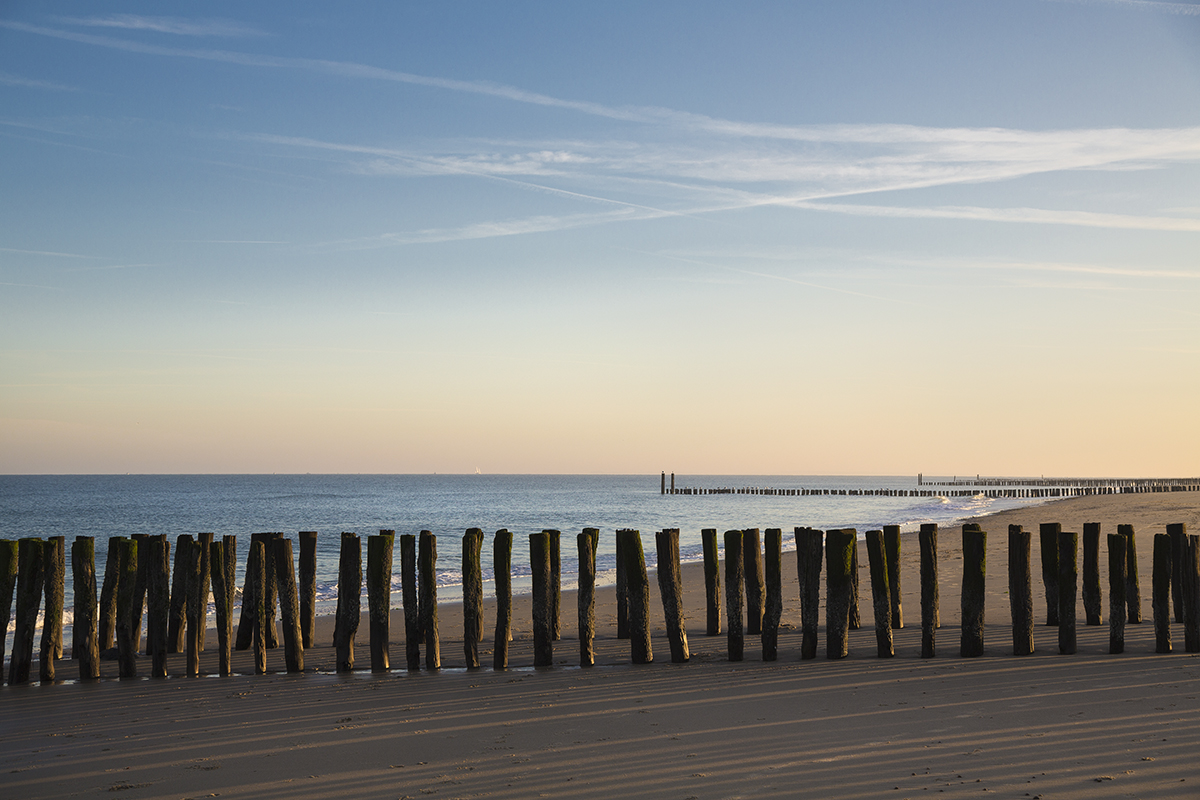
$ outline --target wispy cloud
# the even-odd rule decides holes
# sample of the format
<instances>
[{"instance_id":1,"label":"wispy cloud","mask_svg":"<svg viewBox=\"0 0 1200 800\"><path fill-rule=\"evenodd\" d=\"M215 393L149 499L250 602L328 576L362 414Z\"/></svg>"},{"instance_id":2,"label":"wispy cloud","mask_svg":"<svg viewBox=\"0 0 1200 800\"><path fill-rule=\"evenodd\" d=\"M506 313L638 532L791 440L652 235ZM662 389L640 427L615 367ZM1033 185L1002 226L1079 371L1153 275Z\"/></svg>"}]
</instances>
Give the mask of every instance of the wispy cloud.
<instances>
[{"instance_id":1,"label":"wispy cloud","mask_svg":"<svg viewBox=\"0 0 1200 800\"><path fill-rule=\"evenodd\" d=\"M1200 4L1169 2L1161 2L1157 0L1052 0L1056 2L1067 2L1075 4L1117 6L1142 11L1148 11L1178 15L1193 16L1200 16Z\"/></svg>"},{"instance_id":2,"label":"wispy cloud","mask_svg":"<svg viewBox=\"0 0 1200 800\"><path fill-rule=\"evenodd\" d=\"M1128 215L1082 211L1027 208L992 208L960 206L928 207L884 206L798 201L789 204L799 208L853 215L904 218L933 218L1001 222L1012 222L1065 225L1119 229L1194 232L1200 232L1200 219L1169 217Z\"/></svg>"},{"instance_id":3,"label":"wispy cloud","mask_svg":"<svg viewBox=\"0 0 1200 800\"><path fill-rule=\"evenodd\" d=\"M266 33L229 19L202 19L161 16L148 16L129 14L114 14L105 16L79 17L58 17L57 21L64 24L90 27L111 28L136 31L147 31L177 35L192 36L214 36L231 37L262 36Z\"/></svg>"},{"instance_id":4,"label":"wispy cloud","mask_svg":"<svg viewBox=\"0 0 1200 800\"><path fill-rule=\"evenodd\" d=\"M6 252L32 255L58 257L77 259L102 259L102 256L52 251L48 251L21 249L4 247L0 247L0 252Z\"/></svg>"},{"instance_id":5,"label":"wispy cloud","mask_svg":"<svg viewBox=\"0 0 1200 800\"><path fill-rule=\"evenodd\" d=\"M0 84L4 85L47 90L73 92L80 91L77 87L67 85L55 82L44 80L27 78L9 73L5 72L0 72Z\"/></svg>"},{"instance_id":6,"label":"wispy cloud","mask_svg":"<svg viewBox=\"0 0 1200 800\"><path fill-rule=\"evenodd\" d=\"M413 231L388 233L361 239L336 241L324 243L333 246L346 246L365 249L395 245L437 243L541 233L604 224L616 221L629 221L639 219L649 219L660 215L650 211L640 211L633 209L620 209L615 211L590 214L544 215L497 221L482 222L459 227L426 229Z\"/></svg>"}]
</instances>

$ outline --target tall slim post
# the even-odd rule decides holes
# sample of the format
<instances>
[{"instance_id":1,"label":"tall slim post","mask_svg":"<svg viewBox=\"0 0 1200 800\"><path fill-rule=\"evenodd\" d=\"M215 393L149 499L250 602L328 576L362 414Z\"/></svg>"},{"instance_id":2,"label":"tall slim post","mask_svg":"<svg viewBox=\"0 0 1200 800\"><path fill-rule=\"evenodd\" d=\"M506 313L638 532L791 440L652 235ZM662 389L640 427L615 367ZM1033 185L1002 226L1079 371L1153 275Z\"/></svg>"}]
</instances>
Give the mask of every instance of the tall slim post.
<instances>
[{"instance_id":1,"label":"tall slim post","mask_svg":"<svg viewBox=\"0 0 1200 800\"><path fill-rule=\"evenodd\" d=\"M664 618L667 631L672 663L685 663L691 658L686 633L679 549L679 529L666 529L656 533L657 577L664 610Z\"/></svg>"},{"instance_id":2,"label":"tall slim post","mask_svg":"<svg viewBox=\"0 0 1200 800\"><path fill-rule=\"evenodd\" d=\"M18 565L16 587L16 617L12 652L9 668L9 685L28 683L32 665L36 619L40 608L44 587L44 563L45 551L43 539L28 537L18 540Z\"/></svg>"},{"instance_id":3,"label":"tall slim post","mask_svg":"<svg viewBox=\"0 0 1200 800\"><path fill-rule=\"evenodd\" d=\"M1156 642L1156 653L1170 653L1172 649L1170 622L1170 594L1172 574L1172 542L1169 534L1155 534L1153 548L1152 591L1152 605Z\"/></svg>"},{"instance_id":4,"label":"tall slim post","mask_svg":"<svg viewBox=\"0 0 1200 800\"><path fill-rule=\"evenodd\" d=\"M17 584L19 557L19 543L14 540L0 539L0 631L7 632L12 616L14 591ZM5 660L6 635L0 638L0 682L3 682L2 666ZM92 599L95 603L95 583L93 575ZM80 597L77 589L76 598Z\"/></svg>"},{"instance_id":5,"label":"tall slim post","mask_svg":"<svg viewBox=\"0 0 1200 800\"><path fill-rule=\"evenodd\" d=\"M1124 631L1127 618L1126 610L1127 560L1128 547L1124 536L1120 534L1108 534L1108 550L1110 611L1109 617L1110 637L1110 654L1119 654L1124 652Z\"/></svg>"},{"instance_id":6,"label":"tall slim post","mask_svg":"<svg viewBox=\"0 0 1200 800\"><path fill-rule=\"evenodd\" d=\"M550 537L546 531L529 535L531 573L532 581L532 620L534 644L534 667L548 667L553 665L553 637L552 632L550 594L551 590Z\"/></svg>"},{"instance_id":7,"label":"tall slim post","mask_svg":"<svg viewBox=\"0 0 1200 800\"><path fill-rule=\"evenodd\" d=\"M623 548L623 541L621 536L615 536L615 582L616 604L616 631L618 639L628 639L630 635L629 628L628 589Z\"/></svg>"},{"instance_id":8,"label":"tall slim post","mask_svg":"<svg viewBox=\"0 0 1200 800\"><path fill-rule=\"evenodd\" d=\"M744 602L743 595L745 582L743 540L743 532L739 530L728 530L724 535L725 575L725 586L727 613L728 661L742 661L744 657Z\"/></svg>"},{"instance_id":9,"label":"tall slim post","mask_svg":"<svg viewBox=\"0 0 1200 800\"><path fill-rule=\"evenodd\" d=\"M118 674L121 679L137 678L136 657L136 647L133 628L133 608L135 600L138 563L138 542L134 539L122 537L118 542L116 629L116 635L118 654Z\"/></svg>"},{"instance_id":10,"label":"tall slim post","mask_svg":"<svg viewBox=\"0 0 1200 800\"><path fill-rule=\"evenodd\" d=\"M1073 532L1060 532L1059 537L1058 565L1059 569L1058 591L1059 597L1059 650L1061 654L1073 654L1077 651L1076 620L1076 600L1078 588L1078 534Z\"/></svg>"},{"instance_id":11,"label":"tall slim post","mask_svg":"<svg viewBox=\"0 0 1200 800\"><path fill-rule=\"evenodd\" d=\"M1172 563L1171 586L1172 603L1174 612L1174 622L1183 623L1183 600L1182 575L1184 556L1184 545L1186 537L1186 524L1182 523L1167 524L1166 533L1170 538Z\"/></svg>"},{"instance_id":12,"label":"tall slim post","mask_svg":"<svg viewBox=\"0 0 1200 800\"><path fill-rule=\"evenodd\" d=\"M146 649L152 658L151 673L153 677L164 678L167 674L167 657L170 577L169 544L167 537L163 534L145 539L146 553L147 628Z\"/></svg>"},{"instance_id":13,"label":"tall slim post","mask_svg":"<svg viewBox=\"0 0 1200 800\"><path fill-rule=\"evenodd\" d=\"M466 531L462 539L462 559L464 647L466 666L470 669L480 668L479 647L482 641L483 625L483 585L481 561L481 552L484 535L480 528L471 528Z\"/></svg>"},{"instance_id":14,"label":"tall slim post","mask_svg":"<svg viewBox=\"0 0 1200 800\"><path fill-rule=\"evenodd\" d=\"M410 671L418 671L421 666L421 645L422 641L418 594L416 537L412 534L404 534L400 537L401 576L402 592L405 627L406 655L406 668Z\"/></svg>"},{"instance_id":15,"label":"tall slim post","mask_svg":"<svg viewBox=\"0 0 1200 800\"><path fill-rule=\"evenodd\" d=\"M419 587L420 601L420 623L425 645L425 665L428 670L440 670L440 638L438 626L436 567L437 552L436 545L436 536L430 531L421 531L418 543Z\"/></svg>"},{"instance_id":16,"label":"tall slim post","mask_svg":"<svg viewBox=\"0 0 1200 800\"><path fill-rule=\"evenodd\" d=\"M717 532L716 528L707 528L702 530L702 539L704 566L706 606L706 634L710 636L720 635L721 630L720 569L718 547Z\"/></svg>"},{"instance_id":17,"label":"tall slim post","mask_svg":"<svg viewBox=\"0 0 1200 800\"><path fill-rule=\"evenodd\" d=\"M1040 523L1039 528L1039 538L1042 574L1045 591L1047 610L1047 626L1059 626L1059 594L1058 537L1061 532L1061 523Z\"/></svg>"},{"instance_id":18,"label":"tall slim post","mask_svg":"<svg viewBox=\"0 0 1200 800\"><path fill-rule=\"evenodd\" d=\"M1034 631L1033 598L1031 567L1031 550L1032 536L1019 525L1009 525L1008 533L1009 545L1009 592L1012 623L1013 653L1018 656L1029 655L1034 652Z\"/></svg>"},{"instance_id":19,"label":"tall slim post","mask_svg":"<svg viewBox=\"0 0 1200 800\"><path fill-rule=\"evenodd\" d=\"M888 585L890 593L891 615L891 624L893 629L900 629L904 628L901 598L901 575L900 571L901 545L901 534L899 525L885 525L883 529L884 544L888 574Z\"/></svg>"},{"instance_id":20,"label":"tall slim post","mask_svg":"<svg viewBox=\"0 0 1200 800\"><path fill-rule=\"evenodd\" d=\"M1099 547L1101 528L1101 523L1084 523L1083 534L1083 553L1082 598L1087 625L1101 625L1103 621L1099 561Z\"/></svg>"},{"instance_id":21,"label":"tall slim post","mask_svg":"<svg viewBox=\"0 0 1200 800\"><path fill-rule=\"evenodd\" d=\"M130 536L139 546L137 552L139 560L136 573L134 598L132 610L133 618L132 624L134 649L135 653L142 651L142 624L145 606L146 586L146 567L141 560L147 552L145 542L148 534L140 533L135 533Z\"/></svg>"},{"instance_id":22,"label":"tall slim post","mask_svg":"<svg viewBox=\"0 0 1200 800\"><path fill-rule=\"evenodd\" d=\"M76 536L72 546L73 592L74 597L72 657L79 661L79 676L82 681L99 679L99 654L97 632L97 606L94 538L89 536ZM8 564L5 559L8 542L0 541L0 623L7 629L12 592L12 578L6 578ZM3 645L0 643L0 664L3 660ZM14 557L12 564L14 578L16 562Z\"/></svg>"},{"instance_id":23,"label":"tall slim post","mask_svg":"<svg viewBox=\"0 0 1200 800\"><path fill-rule=\"evenodd\" d=\"M940 624L940 610L938 554L938 527L936 523L923 523L918 534L921 559L920 571L921 589L922 641L922 658L933 658L936 654L936 631Z\"/></svg>"},{"instance_id":24,"label":"tall slim post","mask_svg":"<svg viewBox=\"0 0 1200 800\"><path fill-rule=\"evenodd\" d=\"M336 667L337 672L351 672L354 666L354 644L361 613L362 569L361 541L359 535L343 531L340 544L337 611L334 636Z\"/></svg>"},{"instance_id":25,"label":"tall slim post","mask_svg":"<svg viewBox=\"0 0 1200 800\"><path fill-rule=\"evenodd\" d=\"M200 639L200 629L204 624L204 611L201 606L200 550L202 546L199 540L191 544L186 564L187 571L186 634L186 676L199 677ZM261 590L260 586L255 590Z\"/></svg>"},{"instance_id":26,"label":"tall slim post","mask_svg":"<svg viewBox=\"0 0 1200 800\"><path fill-rule=\"evenodd\" d=\"M595 577L596 569L594 545L598 533L597 529L586 529L577 536L577 547L579 570L579 587L577 595L578 609L578 623L580 647L580 666L585 667L594 666L595 604Z\"/></svg>"},{"instance_id":27,"label":"tall slim post","mask_svg":"<svg viewBox=\"0 0 1200 800\"><path fill-rule=\"evenodd\" d=\"M851 585L850 602L848 614L848 626L851 631L861 629L860 594L859 554L858 550L857 531L855 537L851 544L852 551L851 570Z\"/></svg>"},{"instance_id":28,"label":"tall slim post","mask_svg":"<svg viewBox=\"0 0 1200 800\"><path fill-rule=\"evenodd\" d=\"M1200 536L1190 535L1184 537L1182 554L1181 581L1183 608L1183 620L1185 639L1185 652L1192 653L1200 652Z\"/></svg>"},{"instance_id":29,"label":"tall slim post","mask_svg":"<svg viewBox=\"0 0 1200 800\"><path fill-rule=\"evenodd\" d=\"M119 537L110 537L107 542L105 567L98 608L98 648L101 652L112 649L115 645L116 612L119 575Z\"/></svg>"},{"instance_id":30,"label":"tall slim post","mask_svg":"<svg viewBox=\"0 0 1200 800\"><path fill-rule=\"evenodd\" d=\"M764 569L759 528L743 529L743 552L745 579L747 625L746 632L751 635L762 634L762 621L765 610L764 593Z\"/></svg>"},{"instance_id":31,"label":"tall slim post","mask_svg":"<svg viewBox=\"0 0 1200 800\"><path fill-rule=\"evenodd\" d=\"M892 609L889 585L889 571L883 530L871 530L866 533L866 540L872 589L873 609L877 641L877 657L882 658L890 658L894 656L891 613Z\"/></svg>"},{"instance_id":32,"label":"tall slim post","mask_svg":"<svg viewBox=\"0 0 1200 800\"><path fill-rule=\"evenodd\" d=\"M214 534L210 532L197 534L197 541L200 546L199 553L199 601L200 617L198 633L198 651L203 652L205 644L207 625L207 610L211 594L211 574L214 566L210 563L211 551L211 545L214 539Z\"/></svg>"},{"instance_id":33,"label":"tall slim post","mask_svg":"<svg viewBox=\"0 0 1200 800\"><path fill-rule=\"evenodd\" d=\"M511 561L513 534L506 529L500 529L495 534L493 546L493 570L495 578L496 606L496 624L494 637L493 668L498 670L507 669L509 643L512 638L512 600Z\"/></svg>"},{"instance_id":34,"label":"tall slim post","mask_svg":"<svg viewBox=\"0 0 1200 800\"><path fill-rule=\"evenodd\" d=\"M391 584L394 537L394 530L381 530L379 534L367 537L367 568L366 577L368 596L369 638L372 672L384 672L390 669L390 653L389 649Z\"/></svg>"},{"instance_id":35,"label":"tall slim post","mask_svg":"<svg viewBox=\"0 0 1200 800\"><path fill-rule=\"evenodd\" d=\"M558 641L561 637L561 532L557 530L547 530L549 545L551 580L549 599L550 603L550 615L551 633L553 640Z\"/></svg>"},{"instance_id":36,"label":"tall slim post","mask_svg":"<svg viewBox=\"0 0 1200 800\"><path fill-rule=\"evenodd\" d=\"M312 648L315 637L316 573L316 549L318 533L314 531L299 531L298 586L302 647Z\"/></svg>"},{"instance_id":37,"label":"tall slim post","mask_svg":"<svg viewBox=\"0 0 1200 800\"><path fill-rule=\"evenodd\" d=\"M962 626L960 652L961 657L977 657L983 655L984 649L985 615L986 533L974 524L963 525L962 533L964 562L961 601Z\"/></svg>"},{"instance_id":38,"label":"tall slim post","mask_svg":"<svg viewBox=\"0 0 1200 800\"><path fill-rule=\"evenodd\" d=\"M839 659L848 656L848 634L853 586L852 572L856 570L852 564L855 557L855 542L858 534L855 529L835 529L825 532L826 573L826 633L827 659Z\"/></svg>"},{"instance_id":39,"label":"tall slim post","mask_svg":"<svg viewBox=\"0 0 1200 800\"><path fill-rule=\"evenodd\" d=\"M273 557L276 581L280 607L285 657L285 668L288 673L302 673L304 669L304 652L299 605L299 596L294 565L292 543L290 539L282 536L272 540ZM387 552L388 596L390 597L391 536L387 536ZM374 636L372 642L373 667L374 665ZM384 644L386 648L386 626L385 628ZM372 634L375 630L373 625Z\"/></svg>"},{"instance_id":40,"label":"tall slim post","mask_svg":"<svg viewBox=\"0 0 1200 800\"><path fill-rule=\"evenodd\" d=\"M257 599L252 610L253 617L250 621L252 633L252 647L255 675L267 674L267 629L268 621L267 608L266 565L270 560L266 553L267 539L257 534L251 537L250 553L247 560L247 584L252 586ZM339 658L339 672L342 665Z\"/></svg>"},{"instance_id":41,"label":"tall slim post","mask_svg":"<svg viewBox=\"0 0 1200 800\"><path fill-rule=\"evenodd\" d=\"M236 633L235 650L241 651L250 649L254 640L257 621L257 610L260 600L257 594L258 590L253 579L259 567L254 543L262 541L262 534L256 533L251 535L251 544L246 558L241 603L241 610ZM336 646L341 615L341 602L342 594L339 587L337 611L334 627L334 642ZM182 536L177 546L182 548L184 544ZM264 629L264 643L266 634Z\"/></svg>"},{"instance_id":42,"label":"tall slim post","mask_svg":"<svg viewBox=\"0 0 1200 800\"><path fill-rule=\"evenodd\" d=\"M1142 615L1135 531L1132 525L1118 525L1118 534L1125 538L1127 548L1125 561L1126 569L1125 595L1127 612L1126 621L1131 624L1140 624L1143 619Z\"/></svg>"},{"instance_id":43,"label":"tall slim post","mask_svg":"<svg viewBox=\"0 0 1200 800\"><path fill-rule=\"evenodd\" d=\"M796 527L795 532L797 550L799 591L801 607L801 626L802 630L801 659L806 660L814 659L817 653L819 629L819 602L820 582L824 545L824 534L820 530Z\"/></svg>"},{"instance_id":44,"label":"tall slim post","mask_svg":"<svg viewBox=\"0 0 1200 800\"><path fill-rule=\"evenodd\" d=\"M234 581L230 578L229 571L225 569L226 557L226 548L231 546L228 541L229 537L224 537L222 541L214 541L210 546L210 563L212 567L212 579L218 654L218 670L221 677L231 676L232 622L233 611L232 605Z\"/></svg>"},{"instance_id":45,"label":"tall slim post","mask_svg":"<svg viewBox=\"0 0 1200 800\"><path fill-rule=\"evenodd\" d=\"M39 677L42 682L54 682L56 675L56 661L61 658L65 588L65 539L61 536L48 537L43 546L44 580L44 607L42 637L39 658Z\"/></svg>"},{"instance_id":46,"label":"tall slim post","mask_svg":"<svg viewBox=\"0 0 1200 800\"><path fill-rule=\"evenodd\" d=\"M179 653L185 650L186 618L186 582L187 574L186 563L194 540L191 534L181 534L176 539L168 616L167 647L168 653ZM250 636L248 626L244 646L237 647L242 650L249 646ZM244 586L243 593L243 615L247 612Z\"/></svg>"},{"instance_id":47,"label":"tall slim post","mask_svg":"<svg viewBox=\"0 0 1200 800\"><path fill-rule=\"evenodd\" d=\"M632 663L637 664L649 663L653 661L649 622L649 586L640 532L636 530L617 531L619 536L624 538L623 553L625 561L629 603L629 612L631 655Z\"/></svg>"}]
</instances>

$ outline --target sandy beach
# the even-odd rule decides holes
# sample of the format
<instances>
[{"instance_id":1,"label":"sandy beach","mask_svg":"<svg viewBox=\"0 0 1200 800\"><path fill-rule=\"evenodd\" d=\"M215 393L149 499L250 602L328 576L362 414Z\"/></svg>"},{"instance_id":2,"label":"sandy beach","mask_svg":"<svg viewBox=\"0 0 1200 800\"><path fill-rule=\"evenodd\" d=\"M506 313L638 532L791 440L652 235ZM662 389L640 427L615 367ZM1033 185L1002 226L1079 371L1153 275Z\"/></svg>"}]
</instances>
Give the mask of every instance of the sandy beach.
<instances>
[{"instance_id":1,"label":"sandy beach","mask_svg":"<svg viewBox=\"0 0 1200 800\"><path fill-rule=\"evenodd\" d=\"M393 613L390 673L332 674L331 619L320 619L317 646L305 652L306 675L117 681L115 662L105 662L100 683L0 688L0 797L78 797L118 791L131 798L673 797L684 798L766 797L909 798L924 795L1026 797L1196 797L1200 778L1194 755L1200 744L1200 659L1182 652L1182 625L1173 625L1176 653L1155 655L1149 598L1151 537L1176 521L1200 533L1200 500L1194 492L1073 498L978 519L989 534L985 656L959 658L960 529L944 526L940 532L941 614L937 659L921 660L916 537L903 539L902 582L906 628L895 631L896 658L877 660L863 547L863 629L851 633L849 658L829 662L822 641L817 660L801 662L795 554L784 555L785 600L777 663L762 663L757 636L747 636L745 662L727 662L725 636L704 636L703 577L699 564L684 567L691 663L670 664L656 583L651 579L655 664L631 666L628 641L615 639L615 598L611 587L597 593L597 667L578 669L574 593L563 594L563 639L555 644L555 667L534 670L529 597L516 597L509 671L464 669L460 608L441 605L442 671L405 672L402 615ZM1012 656L1006 569L1007 526L1018 523L1035 532L1040 522L1061 522L1065 530L1082 530L1083 522L1101 522L1103 534L1129 523L1137 530L1145 623L1126 628L1126 653L1108 656L1108 625L1086 627L1080 605L1077 655L1058 655L1056 629L1038 624L1033 656ZM1035 543L1035 616L1046 618ZM483 661L490 665L493 608L487 604ZM357 664L369 668L365 619L358 636ZM249 654L237 653L234 669L251 672ZM269 669L283 670L283 653L271 651ZM202 659L202 671L216 672L212 648ZM72 678L75 665L63 661L58 674ZM182 673L181 657L172 656L169 672Z\"/></svg>"}]
</instances>

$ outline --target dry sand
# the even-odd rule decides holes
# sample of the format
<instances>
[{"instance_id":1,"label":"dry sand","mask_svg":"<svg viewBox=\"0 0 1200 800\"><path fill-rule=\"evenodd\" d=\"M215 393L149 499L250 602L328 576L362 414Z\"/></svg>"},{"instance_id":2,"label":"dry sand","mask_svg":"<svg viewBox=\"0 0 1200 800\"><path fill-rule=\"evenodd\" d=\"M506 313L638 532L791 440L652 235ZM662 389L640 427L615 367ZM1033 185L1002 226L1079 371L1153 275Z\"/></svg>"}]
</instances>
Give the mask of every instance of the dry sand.
<instances>
[{"instance_id":1,"label":"dry sand","mask_svg":"<svg viewBox=\"0 0 1200 800\"><path fill-rule=\"evenodd\" d=\"M822 645L817 661L800 662L794 556L785 556L785 605L778 662L761 663L757 637L747 637L745 663L725 661L725 637L704 636L703 579L698 564L684 569L692 663L670 665L657 588L651 580L656 664L631 666L628 642L615 639L613 590L598 593L597 668L578 669L574 594L563 593L563 640L555 644L555 668L532 670L529 597L516 598L509 672L463 670L460 609L441 606L442 672L334 675L332 649L324 645L305 652L308 675L117 681L110 661L100 684L4 687L0 692L0 798L78 797L120 792L128 798L673 797L915 798L922 795L1028 797L1200 797L1199 659L1182 651L1182 627L1173 624L1177 653L1155 656L1149 599L1151 537L1173 521L1200 532L1200 499L1193 493L1075 498L980 519L989 534L986 654L977 660L958 657L959 530L941 529L942 622L936 660L921 660L915 538L905 537L902 576L906 628L896 632L896 659L876 659L863 547L863 629L852 633L849 659L828 662ZM1007 525L1054 521L1078 531L1086 521L1136 525L1146 623L1127 627L1125 655L1108 656L1108 628L1084 626L1080 607L1078 654L1058 656L1056 629L1038 625L1035 655L1012 657L1006 567ZM403 667L403 623L395 613L391 649L393 666ZM359 633L358 663L369 666L365 620ZM1040 582L1035 581L1035 614L1044 621ZM234 668L249 672L248 655L239 653ZM270 668L282 670L282 652L271 652ZM318 641L329 642L329 620L323 619ZM206 653L201 667L216 671L212 653ZM69 677L75 667L64 661L58 673ZM483 659L490 664L490 628Z\"/></svg>"}]
</instances>

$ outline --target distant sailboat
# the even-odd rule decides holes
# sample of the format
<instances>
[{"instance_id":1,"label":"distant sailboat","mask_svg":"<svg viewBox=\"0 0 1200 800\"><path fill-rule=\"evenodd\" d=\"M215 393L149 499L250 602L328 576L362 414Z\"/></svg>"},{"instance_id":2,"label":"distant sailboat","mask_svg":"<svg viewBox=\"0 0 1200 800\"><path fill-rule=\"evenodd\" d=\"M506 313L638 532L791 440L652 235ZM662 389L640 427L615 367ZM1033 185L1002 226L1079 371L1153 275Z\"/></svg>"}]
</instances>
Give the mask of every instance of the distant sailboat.
<instances>
[{"instance_id":1,"label":"distant sailboat","mask_svg":"<svg viewBox=\"0 0 1200 800\"><path fill-rule=\"evenodd\" d=\"M475 471L475 474L482 474L479 468L477 467Z\"/></svg>"}]
</instances>

